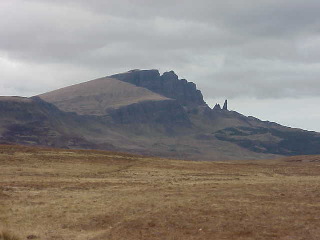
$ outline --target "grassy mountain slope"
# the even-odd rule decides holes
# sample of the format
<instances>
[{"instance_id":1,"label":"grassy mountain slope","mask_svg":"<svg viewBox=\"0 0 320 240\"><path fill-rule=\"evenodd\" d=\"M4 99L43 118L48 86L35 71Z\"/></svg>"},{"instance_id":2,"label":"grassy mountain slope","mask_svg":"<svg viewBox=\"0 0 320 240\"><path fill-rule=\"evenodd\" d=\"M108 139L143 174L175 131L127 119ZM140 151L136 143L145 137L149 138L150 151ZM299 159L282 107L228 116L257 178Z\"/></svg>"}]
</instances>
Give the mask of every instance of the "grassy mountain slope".
<instances>
[{"instance_id":1,"label":"grassy mountain slope","mask_svg":"<svg viewBox=\"0 0 320 240\"><path fill-rule=\"evenodd\" d=\"M156 101L165 100L169 99L158 94L154 93L147 89L143 88L111 78L105 77L67 87L42 94L38 96L48 102L52 103L62 110L68 112L75 112L80 115L106 115L107 110L111 108L117 108L135 103L146 101Z\"/></svg>"}]
</instances>

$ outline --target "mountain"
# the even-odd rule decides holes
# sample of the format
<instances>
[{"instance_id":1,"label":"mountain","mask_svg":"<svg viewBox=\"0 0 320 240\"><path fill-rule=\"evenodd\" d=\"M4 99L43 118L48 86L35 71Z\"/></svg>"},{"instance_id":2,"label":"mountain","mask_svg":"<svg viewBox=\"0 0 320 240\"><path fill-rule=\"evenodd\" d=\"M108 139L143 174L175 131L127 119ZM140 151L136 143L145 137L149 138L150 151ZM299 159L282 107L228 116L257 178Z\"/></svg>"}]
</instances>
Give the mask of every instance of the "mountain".
<instances>
[{"instance_id":1,"label":"mountain","mask_svg":"<svg viewBox=\"0 0 320 240\"><path fill-rule=\"evenodd\" d=\"M205 103L201 92L194 83L181 79L172 71L166 72L161 75L158 70L132 70L127 72L101 78L59 89L30 98L14 97L0 97L0 143L14 143L69 148L114 150L167 157L200 160L251 159L271 158L281 156L320 154L320 137L319 133L290 128L274 123L243 115L234 111L229 111L227 100L222 107L218 104L212 109Z\"/></svg>"}]
</instances>

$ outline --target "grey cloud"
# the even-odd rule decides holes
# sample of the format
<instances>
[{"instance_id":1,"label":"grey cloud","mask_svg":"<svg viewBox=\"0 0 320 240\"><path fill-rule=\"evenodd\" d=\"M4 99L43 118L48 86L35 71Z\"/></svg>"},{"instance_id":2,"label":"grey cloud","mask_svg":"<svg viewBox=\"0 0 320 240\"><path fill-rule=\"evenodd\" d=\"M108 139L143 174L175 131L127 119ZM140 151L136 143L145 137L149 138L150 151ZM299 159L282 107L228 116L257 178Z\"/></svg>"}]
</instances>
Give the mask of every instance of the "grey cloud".
<instances>
[{"instance_id":1,"label":"grey cloud","mask_svg":"<svg viewBox=\"0 0 320 240\"><path fill-rule=\"evenodd\" d=\"M258 1L254 0L224 1L200 0L165 0L161 1L139 0L19 0L1 0L0 5L0 88L0 95L12 94L31 95L79 82L135 68L157 68L161 71L175 70L180 77L195 82L207 98L229 98L236 99L246 96L259 99L305 98L309 96L317 97L320 90L320 83L318 83L320 55L320 23L318 11L320 4L319 0L268 0Z\"/></svg>"},{"instance_id":2,"label":"grey cloud","mask_svg":"<svg viewBox=\"0 0 320 240\"><path fill-rule=\"evenodd\" d=\"M220 97L224 96L230 98L235 98L243 96L261 98L282 98L287 97L302 98L308 96L318 96L320 89L319 79L320 71L320 64L308 64L294 63L265 59L234 59L226 59L218 71L202 76L201 79L207 79L199 82L204 90L205 95L212 97Z\"/></svg>"},{"instance_id":3,"label":"grey cloud","mask_svg":"<svg viewBox=\"0 0 320 240\"><path fill-rule=\"evenodd\" d=\"M316 8L319 4L312 0L309 4L301 4L297 1L289 1L285 4L272 1L256 3L256 1L226 1L222 3L214 1L200 1L196 4L192 1L128 1L95 1L16 1L24 11L15 13L4 8L1 14L7 17L0 28L4 30L1 35L0 47L10 51L10 55L14 58L24 58L29 60L50 61L72 61L103 48L111 47L115 44L123 43L132 48L141 50L158 49L165 52L169 55L171 50L187 49L192 54L217 48L221 51L236 52L245 48L244 56L250 54L254 57L264 55L276 54L278 58L289 57L296 51L294 42L284 36L289 31L299 34L313 27ZM303 20L297 15L297 11L303 13ZM280 46L283 51L277 51Z\"/></svg>"},{"instance_id":4,"label":"grey cloud","mask_svg":"<svg viewBox=\"0 0 320 240\"><path fill-rule=\"evenodd\" d=\"M234 0L216 1L204 0L195 2L192 0L169 0L159 1L133 0L123 0L120 2L115 0L103 1L91 1L79 0L76 5L82 4L83 7L102 14L121 16L125 18L153 18L161 16L168 19L179 19L197 22L202 22L217 25L242 34L250 34L266 37L274 36L278 37L288 34L298 34L304 31L310 31L314 26L319 24L318 19L318 10L320 6L320 2L316 0L306 0L308 1L292 0L281 1L273 0L266 1L244 0L232 1ZM74 1L66 0L59 0L55 3L68 3L74 6Z\"/></svg>"}]
</instances>

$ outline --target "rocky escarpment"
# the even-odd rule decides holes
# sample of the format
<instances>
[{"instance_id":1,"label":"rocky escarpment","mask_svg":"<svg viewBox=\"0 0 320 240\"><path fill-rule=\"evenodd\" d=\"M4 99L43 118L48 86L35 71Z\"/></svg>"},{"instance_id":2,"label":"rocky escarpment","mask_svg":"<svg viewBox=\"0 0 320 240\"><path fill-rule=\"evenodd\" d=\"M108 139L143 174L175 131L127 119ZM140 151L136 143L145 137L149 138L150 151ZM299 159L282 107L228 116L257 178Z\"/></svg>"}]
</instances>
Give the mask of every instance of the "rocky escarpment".
<instances>
[{"instance_id":1,"label":"rocky escarpment","mask_svg":"<svg viewBox=\"0 0 320 240\"><path fill-rule=\"evenodd\" d=\"M169 98L175 99L181 104L185 106L208 106L203 99L203 96L200 90L197 89L195 84L184 79L178 79L178 76L172 71L166 72L161 75L158 70L133 70L128 72L114 75L110 76L110 77L133 84L137 86L146 88L154 92L162 95Z\"/></svg>"}]
</instances>

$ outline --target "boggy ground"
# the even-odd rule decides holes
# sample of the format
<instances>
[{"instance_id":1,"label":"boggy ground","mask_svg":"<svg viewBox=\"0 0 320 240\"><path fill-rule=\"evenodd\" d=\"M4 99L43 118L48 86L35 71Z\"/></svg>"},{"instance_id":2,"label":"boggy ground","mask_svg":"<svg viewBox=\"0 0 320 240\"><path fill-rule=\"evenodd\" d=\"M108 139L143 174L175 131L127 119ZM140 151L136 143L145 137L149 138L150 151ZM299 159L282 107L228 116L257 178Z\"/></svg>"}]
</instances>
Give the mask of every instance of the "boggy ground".
<instances>
[{"instance_id":1,"label":"boggy ground","mask_svg":"<svg viewBox=\"0 0 320 240\"><path fill-rule=\"evenodd\" d=\"M205 162L180 161L136 156L111 152L93 151L59 150L13 146L0 146L0 230L11 233L22 239L88 239L92 240L113 239L173 239L274 239L293 240L297 239L316 240L320 239L320 156L300 157L261 161Z\"/></svg>"}]
</instances>

